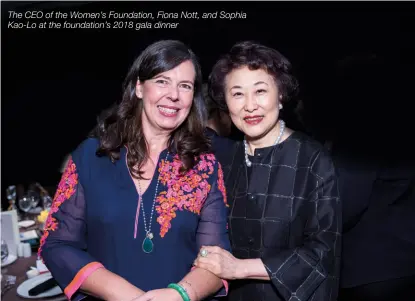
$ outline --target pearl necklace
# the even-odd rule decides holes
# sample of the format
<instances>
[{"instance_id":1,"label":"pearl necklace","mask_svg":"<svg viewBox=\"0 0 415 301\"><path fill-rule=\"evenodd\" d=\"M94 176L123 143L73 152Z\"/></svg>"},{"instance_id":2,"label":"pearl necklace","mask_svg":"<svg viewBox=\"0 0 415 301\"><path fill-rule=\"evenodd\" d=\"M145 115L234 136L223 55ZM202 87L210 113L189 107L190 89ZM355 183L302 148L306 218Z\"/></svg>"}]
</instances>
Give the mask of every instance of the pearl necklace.
<instances>
[{"instance_id":1,"label":"pearl necklace","mask_svg":"<svg viewBox=\"0 0 415 301\"><path fill-rule=\"evenodd\" d=\"M279 144L284 132L285 128L285 122L282 120L280 120L279 123L280 127L280 131L278 136L274 144L272 145L274 146L278 144ZM245 162L248 167L252 167L252 163L249 159L248 154L248 145L245 139L243 140L244 144L245 158Z\"/></svg>"}]
</instances>

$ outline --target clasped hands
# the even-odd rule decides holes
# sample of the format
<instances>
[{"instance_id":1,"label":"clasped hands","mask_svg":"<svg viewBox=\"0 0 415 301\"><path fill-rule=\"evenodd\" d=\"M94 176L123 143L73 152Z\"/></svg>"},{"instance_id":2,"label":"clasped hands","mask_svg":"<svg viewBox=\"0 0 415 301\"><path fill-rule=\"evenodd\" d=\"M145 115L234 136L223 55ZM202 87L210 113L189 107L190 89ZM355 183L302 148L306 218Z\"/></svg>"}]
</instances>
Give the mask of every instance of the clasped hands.
<instances>
[{"instance_id":1,"label":"clasped hands","mask_svg":"<svg viewBox=\"0 0 415 301\"><path fill-rule=\"evenodd\" d=\"M229 252L217 246L202 246L198 256L194 262L195 267L204 269L209 271L214 274L218 277L222 279L229 280L233 280L241 278L241 271L242 273L241 264L241 260L236 258Z\"/></svg>"},{"instance_id":2,"label":"clasped hands","mask_svg":"<svg viewBox=\"0 0 415 301\"><path fill-rule=\"evenodd\" d=\"M241 260L237 259L229 252L217 246L203 246L200 251L198 256L194 262L195 267L207 270L214 274L221 279L230 280L241 278ZM169 288L150 290L132 301L183 301L179 293L173 289Z\"/></svg>"}]
</instances>

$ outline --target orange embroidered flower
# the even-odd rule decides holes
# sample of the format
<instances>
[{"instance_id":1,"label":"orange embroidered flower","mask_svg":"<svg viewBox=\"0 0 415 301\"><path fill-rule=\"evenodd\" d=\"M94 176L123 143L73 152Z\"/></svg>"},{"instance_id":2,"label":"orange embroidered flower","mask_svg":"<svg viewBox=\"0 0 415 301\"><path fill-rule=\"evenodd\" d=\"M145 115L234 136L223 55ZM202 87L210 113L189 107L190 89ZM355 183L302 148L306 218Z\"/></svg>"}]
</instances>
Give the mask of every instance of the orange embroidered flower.
<instances>
[{"instance_id":1,"label":"orange embroidered flower","mask_svg":"<svg viewBox=\"0 0 415 301\"><path fill-rule=\"evenodd\" d=\"M175 183L172 188L173 190L177 192L178 191L180 190L180 186L179 183Z\"/></svg>"},{"instance_id":2,"label":"orange embroidered flower","mask_svg":"<svg viewBox=\"0 0 415 301\"><path fill-rule=\"evenodd\" d=\"M170 206L170 204L166 202L164 202L163 204L162 202L161 208L164 210L168 210Z\"/></svg>"}]
</instances>

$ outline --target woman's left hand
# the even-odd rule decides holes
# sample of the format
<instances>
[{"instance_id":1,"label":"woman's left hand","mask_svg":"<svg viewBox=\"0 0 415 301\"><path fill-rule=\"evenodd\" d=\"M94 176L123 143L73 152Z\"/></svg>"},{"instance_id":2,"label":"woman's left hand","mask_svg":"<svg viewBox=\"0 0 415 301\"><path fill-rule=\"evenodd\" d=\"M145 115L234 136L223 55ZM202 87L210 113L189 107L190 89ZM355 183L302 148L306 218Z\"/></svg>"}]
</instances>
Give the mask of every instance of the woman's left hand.
<instances>
[{"instance_id":1,"label":"woman's left hand","mask_svg":"<svg viewBox=\"0 0 415 301\"><path fill-rule=\"evenodd\" d=\"M134 301L182 301L182 297L181 296L176 290L169 288L162 288L164 289L160 289L152 290L147 292L143 295L138 298L133 300Z\"/></svg>"},{"instance_id":2,"label":"woman's left hand","mask_svg":"<svg viewBox=\"0 0 415 301\"><path fill-rule=\"evenodd\" d=\"M193 264L197 267L210 271L218 277L222 279L232 280L240 278L241 268L241 260L236 258L229 252L219 247L215 246L203 246L199 255ZM207 255L205 257L201 256L201 253L207 251Z\"/></svg>"}]
</instances>

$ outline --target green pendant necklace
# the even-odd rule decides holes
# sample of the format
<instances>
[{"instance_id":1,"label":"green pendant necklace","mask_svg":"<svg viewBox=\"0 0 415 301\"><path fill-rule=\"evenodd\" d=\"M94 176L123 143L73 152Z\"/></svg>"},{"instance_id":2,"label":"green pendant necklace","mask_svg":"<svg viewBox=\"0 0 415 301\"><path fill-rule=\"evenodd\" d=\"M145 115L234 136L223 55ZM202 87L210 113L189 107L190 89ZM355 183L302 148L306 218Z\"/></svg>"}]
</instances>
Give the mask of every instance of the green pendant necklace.
<instances>
[{"instance_id":1,"label":"green pendant necklace","mask_svg":"<svg viewBox=\"0 0 415 301\"><path fill-rule=\"evenodd\" d=\"M159 184L159 177L158 177L152 206L149 220L147 225L145 212L142 195L141 191L142 191L140 183L140 181L138 181L139 194L139 207L141 203L141 207L143 216L144 228L146 234L142 244L142 248L143 252L147 253L151 253L152 252L154 248L154 244L152 240L154 237L153 233L151 231L152 222L154 211L157 196ZM138 214L137 215L136 213L136 228L137 230L138 218ZM168 154L167 152L165 160L167 160ZM137 212L138 213L139 209L140 208L137 208ZM135 238L136 236L136 230L135 232Z\"/></svg>"}]
</instances>

